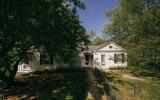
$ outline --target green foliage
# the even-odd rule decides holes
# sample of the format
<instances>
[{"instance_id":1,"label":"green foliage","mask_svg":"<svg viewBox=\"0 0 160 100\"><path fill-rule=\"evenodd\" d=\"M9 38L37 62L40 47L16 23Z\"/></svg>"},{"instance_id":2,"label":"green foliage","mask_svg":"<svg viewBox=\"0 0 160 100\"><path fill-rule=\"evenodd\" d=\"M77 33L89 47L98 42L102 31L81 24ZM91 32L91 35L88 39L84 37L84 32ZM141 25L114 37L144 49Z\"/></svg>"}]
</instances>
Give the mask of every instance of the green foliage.
<instances>
[{"instance_id":1,"label":"green foliage","mask_svg":"<svg viewBox=\"0 0 160 100\"><path fill-rule=\"evenodd\" d=\"M110 24L106 24L104 28L106 34L110 35L114 38L111 39L119 44L120 44L127 49L128 53L128 62L133 65L138 64L142 65L146 62L155 61L159 61L160 55L159 49L160 50L159 42L160 44L160 19L159 21L160 15L160 9L159 5L158 0L126 0L128 1L123 0L119 0L117 8L106 13L111 18L112 22Z\"/></svg>"},{"instance_id":2,"label":"green foliage","mask_svg":"<svg viewBox=\"0 0 160 100\"><path fill-rule=\"evenodd\" d=\"M86 33L89 37L89 39L92 45L93 44L94 44L96 36L96 34L94 30L89 30L91 31L87 31Z\"/></svg>"},{"instance_id":3,"label":"green foliage","mask_svg":"<svg viewBox=\"0 0 160 100\"><path fill-rule=\"evenodd\" d=\"M94 45L95 44L96 45L100 45L108 42L107 41L107 40L101 37L97 36L95 39Z\"/></svg>"},{"instance_id":4,"label":"green foliage","mask_svg":"<svg viewBox=\"0 0 160 100\"><path fill-rule=\"evenodd\" d=\"M119 67L114 67L108 68L111 70L119 70L130 69L127 67L123 67L117 66Z\"/></svg>"},{"instance_id":5,"label":"green foliage","mask_svg":"<svg viewBox=\"0 0 160 100\"><path fill-rule=\"evenodd\" d=\"M57 59L61 61L68 61L69 58L74 57L75 53L80 47L80 46L83 42L84 44L88 42L88 37L85 33L85 29L80 24L79 17L77 11L78 7L83 9L85 7L84 3L78 0L20 0L22 1L16 0L3 0L1 1L0 2L0 28L0 59L1 59L0 63L4 65L3 66L5 68L4 72L0 72L0 79L4 74L5 70L8 70L12 72L10 75L13 76L13 73L17 70L17 66L19 62L27 60L30 56L30 55L34 53L36 48L42 48L43 52L48 52L46 53L51 54L55 57L56 61ZM2 67L2 65L1 67L0 65L0 70ZM2 63L1 61L5 61Z\"/></svg>"},{"instance_id":6,"label":"green foliage","mask_svg":"<svg viewBox=\"0 0 160 100\"><path fill-rule=\"evenodd\" d=\"M7 70L6 69L5 74L8 78L10 75L10 74L9 70Z\"/></svg>"}]
</instances>

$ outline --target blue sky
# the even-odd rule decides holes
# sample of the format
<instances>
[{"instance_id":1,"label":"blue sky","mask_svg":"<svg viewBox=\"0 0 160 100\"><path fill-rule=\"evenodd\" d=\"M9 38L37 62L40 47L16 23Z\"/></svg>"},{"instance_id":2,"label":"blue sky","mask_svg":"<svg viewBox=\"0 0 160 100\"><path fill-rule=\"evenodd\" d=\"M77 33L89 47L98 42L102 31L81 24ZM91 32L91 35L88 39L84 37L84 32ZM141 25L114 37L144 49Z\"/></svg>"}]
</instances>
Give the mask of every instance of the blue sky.
<instances>
[{"instance_id":1,"label":"blue sky","mask_svg":"<svg viewBox=\"0 0 160 100\"><path fill-rule=\"evenodd\" d=\"M105 23L109 23L109 19L105 14L105 12L112 9L116 7L116 0L80 0L83 1L86 5L86 9L84 10L78 10L78 11L80 18L80 19L82 22L81 24L87 29L85 30L89 30L93 29L96 33L97 35L101 35L102 33L103 26Z\"/></svg>"}]
</instances>

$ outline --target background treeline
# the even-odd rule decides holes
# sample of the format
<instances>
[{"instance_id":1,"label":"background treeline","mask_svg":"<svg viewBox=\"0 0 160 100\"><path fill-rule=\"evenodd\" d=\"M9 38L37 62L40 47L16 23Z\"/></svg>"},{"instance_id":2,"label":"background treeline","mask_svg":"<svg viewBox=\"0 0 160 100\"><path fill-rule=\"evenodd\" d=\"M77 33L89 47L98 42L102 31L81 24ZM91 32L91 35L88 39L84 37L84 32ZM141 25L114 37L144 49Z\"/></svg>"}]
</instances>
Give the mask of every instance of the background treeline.
<instances>
[{"instance_id":1,"label":"background treeline","mask_svg":"<svg viewBox=\"0 0 160 100\"><path fill-rule=\"evenodd\" d=\"M128 53L128 61L130 65L142 65L149 64L157 66L160 65L160 1L158 0L118 0L118 7L112 10L107 12L107 16L109 16L111 20L111 23L107 24L104 26L104 30L105 34L110 36L111 38L112 36L111 41L115 41L118 45L119 44L126 49L127 49Z\"/></svg>"}]
</instances>

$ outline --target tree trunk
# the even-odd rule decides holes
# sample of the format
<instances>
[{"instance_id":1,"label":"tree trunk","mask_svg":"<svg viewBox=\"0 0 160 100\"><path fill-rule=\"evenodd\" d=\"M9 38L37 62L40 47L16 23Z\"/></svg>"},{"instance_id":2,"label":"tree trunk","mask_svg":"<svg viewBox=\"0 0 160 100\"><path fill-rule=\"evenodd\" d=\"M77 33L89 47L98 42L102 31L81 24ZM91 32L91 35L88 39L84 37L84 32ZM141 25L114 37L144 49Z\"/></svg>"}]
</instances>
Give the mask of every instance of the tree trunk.
<instances>
[{"instance_id":1,"label":"tree trunk","mask_svg":"<svg viewBox=\"0 0 160 100\"><path fill-rule=\"evenodd\" d=\"M9 72L9 76L6 75L6 71L7 69L3 72L0 73L1 77L0 75L0 79L2 79L5 83L6 81L7 86L4 88L9 88L13 85L14 81L18 68L19 61L17 61L13 66L13 70L8 70ZM11 65L11 67L12 67L12 66Z\"/></svg>"},{"instance_id":2,"label":"tree trunk","mask_svg":"<svg viewBox=\"0 0 160 100\"><path fill-rule=\"evenodd\" d=\"M14 83L12 82L14 81L18 68L19 61L14 65L13 70L11 73L9 78L10 82L10 83Z\"/></svg>"}]
</instances>

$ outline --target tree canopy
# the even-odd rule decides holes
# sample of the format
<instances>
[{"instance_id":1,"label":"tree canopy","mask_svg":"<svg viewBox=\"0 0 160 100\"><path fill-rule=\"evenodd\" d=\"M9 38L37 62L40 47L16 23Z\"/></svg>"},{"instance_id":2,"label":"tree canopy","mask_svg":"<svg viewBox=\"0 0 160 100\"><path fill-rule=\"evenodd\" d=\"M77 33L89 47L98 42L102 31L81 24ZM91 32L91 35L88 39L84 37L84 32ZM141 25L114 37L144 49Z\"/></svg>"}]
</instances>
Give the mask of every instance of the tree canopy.
<instances>
[{"instance_id":1,"label":"tree canopy","mask_svg":"<svg viewBox=\"0 0 160 100\"><path fill-rule=\"evenodd\" d=\"M104 28L105 32L105 34L112 36L112 41L118 42L118 43L122 45L127 49L128 53L128 60L130 64L134 65L138 64L143 65L147 62L155 62L160 61L160 19L160 4L159 0L118 0L118 7L106 13L111 18L111 22L110 24L106 24Z\"/></svg>"},{"instance_id":2,"label":"tree canopy","mask_svg":"<svg viewBox=\"0 0 160 100\"><path fill-rule=\"evenodd\" d=\"M85 29L80 24L79 17L77 12L77 8L84 9L85 7L84 3L78 0L19 0L1 0L0 3L0 59L0 79L1 79L9 83L13 80L17 71L18 66L19 62L26 60L35 50L35 48L42 48L43 52L46 52L55 56L55 59L59 61L67 61L69 57L73 57L82 43L89 43L88 37L85 33Z\"/></svg>"},{"instance_id":3,"label":"tree canopy","mask_svg":"<svg viewBox=\"0 0 160 100\"><path fill-rule=\"evenodd\" d=\"M93 44L94 44L96 36L96 32L93 30L89 30L91 31L87 31L86 33L89 37L89 39L92 45Z\"/></svg>"},{"instance_id":4,"label":"tree canopy","mask_svg":"<svg viewBox=\"0 0 160 100\"><path fill-rule=\"evenodd\" d=\"M108 42L107 41L106 39L99 36L98 35L95 39L94 45L100 45Z\"/></svg>"}]
</instances>

